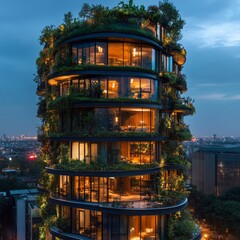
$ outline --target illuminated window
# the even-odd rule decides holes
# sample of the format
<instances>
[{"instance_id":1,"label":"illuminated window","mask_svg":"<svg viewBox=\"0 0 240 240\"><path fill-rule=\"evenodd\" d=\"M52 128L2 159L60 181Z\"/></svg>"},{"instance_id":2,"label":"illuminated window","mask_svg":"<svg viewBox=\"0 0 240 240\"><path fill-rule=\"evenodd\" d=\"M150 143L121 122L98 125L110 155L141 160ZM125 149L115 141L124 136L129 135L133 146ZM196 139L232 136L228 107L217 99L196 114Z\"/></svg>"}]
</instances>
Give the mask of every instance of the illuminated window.
<instances>
[{"instance_id":1,"label":"illuminated window","mask_svg":"<svg viewBox=\"0 0 240 240\"><path fill-rule=\"evenodd\" d=\"M97 42L96 45L96 65L106 65L107 63L107 43L99 42Z\"/></svg>"},{"instance_id":2,"label":"illuminated window","mask_svg":"<svg viewBox=\"0 0 240 240\"><path fill-rule=\"evenodd\" d=\"M108 46L108 65L117 66L123 66L123 43L109 43Z\"/></svg>"},{"instance_id":3,"label":"illuminated window","mask_svg":"<svg viewBox=\"0 0 240 240\"><path fill-rule=\"evenodd\" d=\"M73 159L78 159L82 161L86 161L84 162L89 163L92 161L96 161L95 160L97 156L97 144L95 143L88 143L76 142L72 142L71 155Z\"/></svg>"}]
</instances>

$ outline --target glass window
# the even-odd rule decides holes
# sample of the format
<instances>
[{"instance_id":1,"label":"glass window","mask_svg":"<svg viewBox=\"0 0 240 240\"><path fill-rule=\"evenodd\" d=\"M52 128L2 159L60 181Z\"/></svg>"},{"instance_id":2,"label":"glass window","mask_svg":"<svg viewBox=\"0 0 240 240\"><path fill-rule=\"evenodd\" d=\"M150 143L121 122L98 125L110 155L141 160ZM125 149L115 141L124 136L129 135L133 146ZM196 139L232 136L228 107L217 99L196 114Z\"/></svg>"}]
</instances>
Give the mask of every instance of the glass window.
<instances>
[{"instance_id":1,"label":"glass window","mask_svg":"<svg viewBox=\"0 0 240 240\"><path fill-rule=\"evenodd\" d=\"M85 44L83 44L82 55L82 63L83 65L91 63L90 62L90 52L89 43Z\"/></svg>"},{"instance_id":2,"label":"glass window","mask_svg":"<svg viewBox=\"0 0 240 240\"><path fill-rule=\"evenodd\" d=\"M66 96L69 90L70 82L71 81L65 81L61 83L60 84L60 95L62 96Z\"/></svg>"},{"instance_id":3,"label":"glass window","mask_svg":"<svg viewBox=\"0 0 240 240\"><path fill-rule=\"evenodd\" d=\"M107 63L107 43L101 42L97 42L96 45L96 65L106 65Z\"/></svg>"},{"instance_id":4,"label":"glass window","mask_svg":"<svg viewBox=\"0 0 240 240\"><path fill-rule=\"evenodd\" d=\"M60 175L59 182L59 193L62 195L67 196L70 192L69 176Z\"/></svg>"},{"instance_id":5,"label":"glass window","mask_svg":"<svg viewBox=\"0 0 240 240\"><path fill-rule=\"evenodd\" d=\"M81 159L79 160L84 161L84 159L86 163L90 163L90 161L94 161L97 156L97 149L98 151L97 144L95 143L87 143L77 142L73 142L72 145L71 154L72 152L72 158L77 159Z\"/></svg>"},{"instance_id":6,"label":"glass window","mask_svg":"<svg viewBox=\"0 0 240 240\"><path fill-rule=\"evenodd\" d=\"M95 64L95 43L91 43L89 44L89 48L90 54L89 52L90 57L89 62L91 64Z\"/></svg>"},{"instance_id":7,"label":"glass window","mask_svg":"<svg viewBox=\"0 0 240 240\"><path fill-rule=\"evenodd\" d=\"M94 119L95 117L95 122L97 122L96 126L95 127L96 131L106 131L107 129L108 124L107 119L107 109L105 108L95 108L95 114Z\"/></svg>"},{"instance_id":8,"label":"glass window","mask_svg":"<svg viewBox=\"0 0 240 240\"><path fill-rule=\"evenodd\" d=\"M100 82L101 88L103 92L102 93L102 97L107 98L107 79L105 78L100 78Z\"/></svg>"},{"instance_id":9,"label":"glass window","mask_svg":"<svg viewBox=\"0 0 240 240\"><path fill-rule=\"evenodd\" d=\"M99 193L98 189L99 191L98 186L98 177L92 177L91 180L92 184L91 182L91 201L94 202L98 202Z\"/></svg>"},{"instance_id":10,"label":"glass window","mask_svg":"<svg viewBox=\"0 0 240 240\"><path fill-rule=\"evenodd\" d=\"M130 143L130 161L133 163L141 164L148 163L152 162L154 154L155 154L154 148L154 144L149 142L134 142Z\"/></svg>"},{"instance_id":11,"label":"glass window","mask_svg":"<svg viewBox=\"0 0 240 240\"><path fill-rule=\"evenodd\" d=\"M173 71L173 61L172 56L168 56L168 71L171 72Z\"/></svg>"},{"instance_id":12,"label":"glass window","mask_svg":"<svg viewBox=\"0 0 240 240\"><path fill-rule=\"evenodd\" d=\"M141 221L142 237L144 237L144 239L155 239L155 233L156 235L155 226L156 226L155 221L155 216L141 216Z\"/></svg>"},{"instance_id":13,"label":"glass window","mask_svg":"<svg viewBox=\"0 0 240 240\"><path fill-rule=\"evenodd\" d=\"M107 118L107 125L108 131L118 131L120 129L119 124L120 120L119 119L119 109L117 108L110 108L108 109Z\"/></svg>"},{"instance_id":14,"label":"glass window","mask_svg":"<svg viewBox=\"0 0 240 240\"><path fill-rule=\"evenodd\" d=\"M141 98L140 93L140 78L130 78L130 92L131 98Z\"/></svg>"},{"instance_id":15,"label":"glass window","mask_svg":"<svg viewBox=\"0 0 240 240\"><path fill-rule=\"evenodd\" d=\"M123 64L123 43L109 43L108 46L108 65L115 66L122 66Z\"/></svg>"},{"instance_id":16,"label":"glass window","mask_svg":"<svg viewBox=\"0 0 240 240\"><path fill-rule=\"evenodd\" d=\"M73 81L72 79L71 87L76 90L78 90L78 79L74 79Z\"/></svg>"},{"instance_id":17,"label":"glass window","mask_svg":"<svg viewBox=\"0 0 240 240\"><path fill-rule=\"evenodd\" d=\"M78 48L74 47L72 49L72 61L74 65L78 63L77 60L77 49Z\"/></svg>"},{"instance_id":18,"label":"glass window","mask_svg":"<svg viewBox=\"0 0 240 240\"><path fill-rule=\"evenodd\" d=\"M140 216L130 216L129 219L129 225L130 235L130 239L140 239L141 228L140 227Z\"/></svg>"},{"instance_id":19,"label":"glass window","mask_svg":"<svg viewBox=\"0 0 240 240\"><path fill-rule=\"evenodd\" d=\"M143 47L142 48L142 67L149 69L152 69L152 60L153 62L152 56L153 58L152 48L145 46Z\"/></svg>"},{"instance_id":20,"label":"glass window","mask_svg":"<svg viewBox=\"0 0 240 240\"><path fill-rule=\"evenodd\" d=\"M120 78L115 77L117 78L111 77L113 78L109 78L108 81L108 98L115 98L119 97L119 90L120 86L119 81L120 83Z\"/></svg>"},{"instance_id":21,"label":"glass window","mask_svg":"<svg viewBox=\"0 0 240 240\"><path fill-rule=\"evenodd\" d=\"M140 93L140 97L143 99L149 99L151 95L151 80L149 79L141 79L141 84Z\"/></svg>"},{"instance_id":22,"label":"glass window","mask_svg":"<svg viewBox=\"0 0 240 240\"><path fill-rule=\"evenodd\" d=\"M99 198L100 196L99 202L106 202L107 200L107 178L105 178L101 177L99 183L99 192L100 190Z\"/></svg>"},{"instance_id":23,"label":"glass window","mask_svg":"<svg viewBox=\"0 0 240 240\"><path fill-rule=\"evenodd\" d=\"M124 43L124 65L127 66L141 66L141 49L139 44L128 43Z\"/></svg>"},{"instance_id":24,"label":"glass window","mask_svg":"<svg viewBox=\"0 0 240 240\"><path fill-rule=\"evenodd\" d=\"M151 60L152 64L152 68L151 69L155 71L156 71L156 53L155 49L152 49L152 62Z\"/></svg>"},{"instance_id":25,"label":"glass window","mask_svg":"<svg viewBox=\"0 0 240 240\"><path fill-rule=\"evenodd\" d=\"M79 45L78 48L78 64L81 65L83 64L82 57L83 53L82 49L82 45Z\"/></svg>"},{"instance_id":26,"label":"glass window","mask_svg":"<svg viewBox=\"0 0 240 240\"><path fill-rule=\"evenodd\" d=\"M79 153L78 142L73 142L72 145L72 159L79 159Z\"/></svg>"}]
</instances>

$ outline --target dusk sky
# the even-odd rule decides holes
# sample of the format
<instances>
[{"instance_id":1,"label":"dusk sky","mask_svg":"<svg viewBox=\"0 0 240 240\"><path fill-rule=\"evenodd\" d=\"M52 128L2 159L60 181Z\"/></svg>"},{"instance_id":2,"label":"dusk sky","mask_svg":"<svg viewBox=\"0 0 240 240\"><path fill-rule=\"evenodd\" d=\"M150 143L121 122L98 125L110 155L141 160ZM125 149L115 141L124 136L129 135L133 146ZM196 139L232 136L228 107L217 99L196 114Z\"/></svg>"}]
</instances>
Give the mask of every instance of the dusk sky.
<instances>
[{"instance_id":1,"label":"dusk sky","mask_svg":"<svg viewBox=\"0 0 240 240\"><path fill-rule=\"evenodd\" d=\"M239 124L240 114L240 9L240 0L204 0L200 1L172 0L186 23L183 32L183 37L181 41L187 51L187 61L182 72L187 75L188 91L184 95L195 99L196 114L185 118L194 136L203 136L216 134L220 136L240 136L240 128ZM40 123L36 116L38 98L36 94L36 85L33 81L33 76L36 71L35 61L41 49L38 39L42 29L47 25L53 25L57 26L62 23L64 14L70 11L77 17L83 3L86 2L94 4L100 3L110 7L116 6L120 1L116 0L107 1L53 0L41 0L36 1L28 0L1 0L0 15L0 98L0 137L3 133L16 136L21 134L36 135L37 127ZM133 3L146 6L158 4L158 0L147 1L139 0Z\"/></svg>"}]
</instances>

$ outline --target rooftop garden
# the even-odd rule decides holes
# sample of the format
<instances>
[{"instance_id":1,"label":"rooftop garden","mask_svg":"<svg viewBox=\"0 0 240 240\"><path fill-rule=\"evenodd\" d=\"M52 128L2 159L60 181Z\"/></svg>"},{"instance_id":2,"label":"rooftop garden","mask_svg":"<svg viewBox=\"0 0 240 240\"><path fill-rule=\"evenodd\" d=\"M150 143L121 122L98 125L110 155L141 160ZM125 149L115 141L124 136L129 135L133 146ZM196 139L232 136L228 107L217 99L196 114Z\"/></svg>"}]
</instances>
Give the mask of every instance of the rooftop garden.
<instances>
[{"instance_id":1,"label":"rooftop garden","mask_svg":"<svg viewBox=\"0 0 240 240\"><path fill-rule=\"evenodd\" d=\"M36 62L37 64L37 74L34 81L42 82L46 80L54 64L54 50L58 45L62 43L67 39L84 33L98 31L113 31L124 32L128 31L137 34L144 35L156 41L159 41L156 36L155 29L157 24L161 25L167 30L163 40L165 47L171 46L172 49L181 48L178 42L181 38L181 31L185 23L185 22L181 17L178 11L173 4L166 0L160 1L158 5L152 5L147 8L143 5L139 6L135 5L132 0L130 0L127 4L122 1L115 7L111 9L100 4L98 5L91 5L87 3L84 3L77 17L73 17L71 11L64 15L63 23L59 26L56 27L52 25L47 26L43 29L39 38L39 41L43 48Z\"/></svg>"},{"instance_id":2,"label":"rooftop garden","mask_svg":"<svg viewBox=\"0 0 240 240\"><path fill-rule=\"evenodd\" d=\"M91 31L102 31L107 30L122 31L130 28L131 32L135 30L140 33L148 34L148 37L151 33L151 27L159 23L167 29L169 35L167 40L172 43L181 39L181 30L185 23L182 19L178 11L173 4L165 0L154 6L150 6L146 9L143 5L139 6L134 4L133 0L129 0L128 4L122 1L115 7L111 9L102 5L91 5L87 3L83 4L77 18L73 18L73 15L69 12L64 15L64 20L63 24L56 28L53 34L58 44L70 37Z\"/></svg>"}]
</instances>

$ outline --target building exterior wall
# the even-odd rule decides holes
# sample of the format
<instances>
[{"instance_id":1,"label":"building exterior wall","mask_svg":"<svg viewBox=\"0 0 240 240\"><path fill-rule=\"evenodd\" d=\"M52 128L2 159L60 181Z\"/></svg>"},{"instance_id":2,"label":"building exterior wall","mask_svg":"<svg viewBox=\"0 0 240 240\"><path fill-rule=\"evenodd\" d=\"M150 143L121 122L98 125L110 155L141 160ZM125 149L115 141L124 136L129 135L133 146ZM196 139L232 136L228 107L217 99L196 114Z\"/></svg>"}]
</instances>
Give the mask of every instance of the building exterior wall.
<instances>
[{"instance_id":1,"label":"building exterior wall","mask_svg":"<svg viewBox=\"0 0 240 240\"><path fill-rule=\"evenodd\" d=\"M16 218L17 236L17 240L26 240L26 206L26 197L18 197L20 198L16 198Z\"/></svg>"},{"instance_id":2,"label":"building exterior wall","mask_svg":"<svg viewBox=\"0 0 240 240\"><path fill-rule=\"evenodd\" d=\"M235 153L227 152L231 149L222 150L222 152L218 152L217 147L215 150L211 151L203 148L198 151L191 154L192 168L192 184L197 186L198 190L202 191L207 194L212 194L221 195L228 190L232 188L240 186L240 153Z\"/></svg>"}]
</instances>

